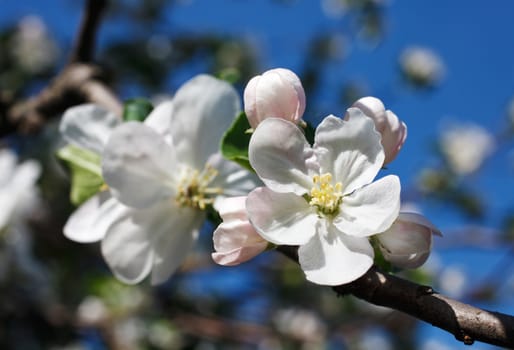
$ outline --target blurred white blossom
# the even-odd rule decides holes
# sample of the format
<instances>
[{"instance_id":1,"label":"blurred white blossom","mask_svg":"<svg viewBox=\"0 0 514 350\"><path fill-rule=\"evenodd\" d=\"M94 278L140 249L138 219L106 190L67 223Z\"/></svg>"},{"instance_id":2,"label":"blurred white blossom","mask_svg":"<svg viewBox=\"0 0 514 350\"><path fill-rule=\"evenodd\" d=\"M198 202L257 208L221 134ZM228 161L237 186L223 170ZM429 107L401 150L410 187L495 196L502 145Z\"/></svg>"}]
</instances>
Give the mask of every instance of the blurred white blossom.
<instances>
[{"instance_id":1,"label":"blurred white blossom","mask_svg":"<svg viewBox=\"0 0 514 350\"><path fill-rule=\"evenodd\" d=\"M442 271L439 278L439 284L442 292L452 297L458 298L462 296L466 286L466 282L467 278L464 271L460 267L456 266L449 266Z\"/></svg>"},{"instance_id":2,"label":"blurred white blossom","mask_svg":"<svg viewBox=\"0 0 514 350\"><path fill-rule=\"evenodd\" d=\"M494 149L495 143L493 136L484 128L475 124L467 123L469 124L454 125L444 129L440 139L441 152L445 155L447 163L454 172L459 175L467 175L477 170L482 164L486 157L490 155Z\"/></svg>"},{"instance_id":3,"label":"blurred white blossom","mask_svg":"<svg viewBox=\"0 0 514 350\"><path fill-rule=\"evenodd\" d=\"M94 296L87 296L79 305L77 309L77 317L80 322L86 325L94 325L99 323L106 319L108 315L108 311L106 306L104 302L101 298Z\"/></svg>"},{"instance_id":4,"label":"blurred white blossom","mask_svg":"<svg viewBox=\"0 0 514 350\"><path fill-rule=\"evenodd\" d=\"M434 85L440 82L444 76L445 72L445 66L440 56L430 49L422 47L413 46L404 50L400 56L400 67L403 73L410 81L423 86L429 86Z\"/></svg>"},{"instance_id":5,"label":"blurred white blossom","mask_svg":"<svg viewBox=\"0 0 514 350\"><path fill-rule=\"evenodd\" d=\"M326 326L320 318L313 312L305 309L292 308L278 310L275 314L273 320L278 330L282 333L290 336L296 339L313 342L318 342L323 340L327 331Z\"/></svg>"},{"instance_id":6,"label":"blurred white blossom","mask_svg":"<svg viewBox=\"0 0 514 350\"><path fill-rule=\"evenodd\" d=\"M37 204L39 199L37 187L35 185L41 171L41 165L35 161L29 160L19 164L17 162L17 157L11 150L0 150L0 169L3 169L0 173L0 230L4 228L9 224L21 219L34 209Z\"/></svg>"},{"instance_id":7,"label":"blurred white blossom","mask_svg":"<svg viewBox=\"0 0 514 350\"><path fill-rule=\"evenodd\" d=\"M17 61L23 68L32 73L39 73L51 67L58 57L59 51L56 43L50 35L45 25L39 17L31 15L23 18L18 25L17 31L14 35L11 44L12 51Z\"/></svg>"}]
</instances>

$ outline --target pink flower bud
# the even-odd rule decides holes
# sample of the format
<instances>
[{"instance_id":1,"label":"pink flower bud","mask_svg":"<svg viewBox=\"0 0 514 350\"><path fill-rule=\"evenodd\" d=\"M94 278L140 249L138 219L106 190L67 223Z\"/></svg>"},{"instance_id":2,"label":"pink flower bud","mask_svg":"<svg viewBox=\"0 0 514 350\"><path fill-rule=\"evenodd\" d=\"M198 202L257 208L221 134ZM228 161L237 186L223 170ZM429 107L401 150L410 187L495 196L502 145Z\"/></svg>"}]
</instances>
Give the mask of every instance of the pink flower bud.
<instances>
[{"instance_id":1,"label":"pink flower bud","mask_svg":"<svg viewBox=\"0 0 514 350\"><path fill-rule=\"evenodd\" d=\"M407 135L407 127L391 110L386 110L382 102L378 99L374 97L363 97L355 102L351 107L357 107L366 115L374 120L377 131L381 134L382 138L381 142L384 149L385 155L384 165L390 163L397 155L405 142Z\"/></svg>"},{"instance_id":2,"label":"pink flower bud","mask_svg":"<svg viewBox=\"0 0 514 350\"><path fill-rule=\"evenodd\" d=\"M441 236L441 232L429 221L424 216L414 213L400 213L397 219L388 230L376 236L379 242L379 246L384 258L395 266L401 268L416 268L422 265L427 259L430 253L433 234Z\"/></svg>"},{"instance_id":3,"label":"pink flower bud","mask_svg":"<svg viewBox=\"0 0 514 350\"><path fill-rule=\"evenodd\" d=\"M220 200L217 204L217 208L223 221L214 232L213 236L214 248L216 252L212 253L212 258L217 264L229 266L236 265L251 259L265 250L268 244L255 230L248 220L246 212L246 196L241 197L233 197Z\"/></svg>"},{"instance_id":4,"label":"pink flower bud","mask_svg":"<svg viewBox=\"0 0 514 350\"><path fill-rule=\"evenodd\" d=\"M287 69L282 68L278 68L267 71L261 75L253 77L248 83L244 91L244 106L247 117L251 126L255 129L260 122L268 117L283 118L297 124L301 119L305 110L306 99L303 87L299 78L295 73Z\"/></svg>"}]
</instances>

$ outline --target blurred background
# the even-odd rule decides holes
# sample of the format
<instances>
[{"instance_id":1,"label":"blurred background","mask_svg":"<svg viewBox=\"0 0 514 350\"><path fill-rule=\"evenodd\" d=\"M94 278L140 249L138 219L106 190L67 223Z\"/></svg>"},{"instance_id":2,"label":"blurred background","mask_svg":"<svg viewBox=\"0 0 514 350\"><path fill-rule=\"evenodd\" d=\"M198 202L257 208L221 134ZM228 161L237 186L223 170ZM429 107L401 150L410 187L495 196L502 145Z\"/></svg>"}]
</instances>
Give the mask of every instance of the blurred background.
<instances>
[{"instance_id":1,"label":"blurred background","mask_svg":"<svg viewBox=\"0 0 514 350\"><path fill-rule=\"evenodd\" d=\"M290 68L300 76L307 94L307 111L303 117L315 125L328 114L340 116L359 97L371 95L379 98L408 125L408 139L398 157L382 173L400 176L404 209L423 212L444 234L444 238L435 238L433 252L428 262L418 270L401 272L406 278L432 286L439 292L483 308L514 314L514 27L514 2L501 0L488 7L484 1L316 0L167 0L111 0L99 29L94 60L106 70L110 85L122 100L143 95L155 102L172 95L181 84L198 73L210 73L233 82L241 92L250 77L276 67ZM53 155L61 143L57 131L58 114L37 133L28 136L12 132L2 135L1 146L14 152L0 156L0 224L0 349L100 350L105 349L407 349L440 350L465 348L453 336L398 312L364 303L352 297L338 298L332 290L307 283L299 267L273 251L237 267L218 267L210 260L212 225L207 224L197 246L180 271L164 285L152 288L147 282L131 287L115 281L102 259L98 244L83 245L65 239L61 228L74 208L69 201L69 175ZM1 119L15 103L39 93L66 64L73 46L84 5L83 1L0 0L0 113ZM15 181L32 166L24 191L13 191ZM496 349L477 342L473 349Z\"/></svg>"}]
</instances>

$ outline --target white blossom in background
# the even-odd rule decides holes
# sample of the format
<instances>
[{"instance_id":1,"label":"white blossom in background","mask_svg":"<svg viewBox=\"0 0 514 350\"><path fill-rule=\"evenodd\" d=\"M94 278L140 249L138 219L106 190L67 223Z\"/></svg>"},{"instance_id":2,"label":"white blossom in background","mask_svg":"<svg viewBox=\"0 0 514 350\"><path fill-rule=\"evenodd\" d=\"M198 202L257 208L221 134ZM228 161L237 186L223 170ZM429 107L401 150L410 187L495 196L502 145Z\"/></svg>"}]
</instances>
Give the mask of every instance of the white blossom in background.
<instances>
[{"instance_id":1,"label":"white blossom in background","mask_svg":"<svg viewBox=\"0 0 514 350\"><path fill-rule=\"evenodd\" d=\"M320 343L324 340L327 332L327 326L317 314L310 310L297 308L289 308L287 309L280 309L275 312L273 316L273 322L280 333L287 335L295 339L303 340L303 342Z\"/></svg>"},{"instance_id":2,"label":"white blossom in background","mask_svg":"<svg viewBox=\"0 0 514 350\"><path fill-rule=\"evenodd\" d=\"M399 61L402 72L408 79L424 86L430 86L435 85L441 81L445 73L445 65L439 55L429 48L414 46L406 49L401 53Z\"/></svg>"},{"instance_id":3,"label":"white blossom in background","mask_svg":"<svg viewBox=\"0 0 514 350\"><path fill-rule=\"evenodd\" d=\"M0 230L4 229L10 224L24 218L37 204L39 199L39 195L36 183L41 172L41 167L39 163L33 160L29 160L19 163L16 155L11 151L3 148L0 152Z\"/></svg>"},{"instance_id":4,"label":"white blossom in background","mask_svg":"<svg viewBox=\"0 0 514 350\"><path fill-rule=\"evenodd\" d=\"M381 143L384 149L385 155L384 165L386 165L396 158L407 138L407 125L399 119L392 111L386 110L381 100L374 97L363 97L356 101L352 106L360 109L367 116L373 119L376 129L381 135Z\"/></svg>"},{"instance_id":5,"label":"white blossom in background","mask_svg":"<svg viewBox=\"0 0 514 350\"><path fill-rule=\"evenodd\" d=\"M385 259L397 267L402 268L416 268L424 264L430 255L432 244L432 236L437 235L441 236L441 233L430 221L420 214L402 212L388 230L376 236L381 251Z\"/></svg>"},{"instance_id":6,"label":"white blossom in background","mask_svg":"<svg viewBox=\"0 0 514 350\"><path fill-rule=\"evenodd\" d=\"M318 284L333 285L348 283L362 276L373 265L374 253L368 238L377 233L387 230L398 216L400 205L400 185L398 177L390 175L373 182L383 164L385 156L372 120L356 108L350 108L348 121L331 116L326 117L316 129L314 147L310 146L300 129L294 124L283 119L269 118L263 121L253 133L249 147L250 163L266 186L255 189L248 196L246 204L250 221L260 235L270 242L280 245L299 245L299 262L308 280Z\"/></svg>"},{"instance_id":7,"label":"white blossom in background","mask_svg":"<svg viewBox=\"0 0 514 350\"><path fill-rule=\"evenodd\" d=\"M449 295L451 297L458 298L462 297L466 287L467 281L467 277L464 271L461 267L455 265L451 265L443 268L442 272L440 272L439 277L438 283L442 293Z\"/></svg>"},{"instance_id":8,"label":"white blossom in background","mask_svg":"<svg viewBox=\"0 0 514 350\"><path fill-rule=\"evenodd\" d=\"M280 68L265 71L262 75L254 76L248 83L244 91L244 106L245 112L251 127L255 129L260 122L269 117L280 118L296 123L300 122L306 107L306 99L303 87L300 80L296 74L288 69Z\"/></svg>"},{"instance_id":9,"label":"white blossom in background","mask_svg":"<svg viewBox=\"0 0 514 350\"><path fill-rule=\"evenodd\" d=\"M440 137L440 144L441 150L451 170L459 175L467 175L477 170L488 156L492 153L495 147L495 141L493 135L483 127L475 124L468 123L466 124L456 124L445 128Z\"/></svg>"},{"instance_id":10,"label":"white blossom in background","mask_svg":"<svg viewBox=\"0 0 514 350\"><path fill-rule=\"evenodd\" d=\"M220 142L222 136L240 110L240 101L236 91L230 84L206 75L200 75L185 83L177 92L172 101L172 108L157 108L151 113L169 119L169 124L165 125L167 132L160 133L146 123L126 122L115 128L109 137L103 153L102 172L105 180L115 198L131 209L119 215L115 212L102 243L102 252L113 273L121 280L127 283L137 283L151 273L151 283L156 284L166 281L183 261L195 242L206 215L205 209L212 204L217 210L217 201L225 197L245 195L256 186L256 178L248 171L236 164L225 160L219 152Z\"/></svg>"},{"instance_id":11,"label":"white blossom in background","mask_svg":"<svg viewBox=\"0 0 514 350\"><path fill-rule=\"evenodd\" d=\"M218 206L219 214L223 221L216 229L213 234L213 240L215 252L212 255L213 260L220 265L230 266L239 264L252 258L264 251L268 247L268 242L258 234L248 220L246 209L246 196L231 197L220 200Z\"/></svg>"},{"instance_id":12,"label":"white blossom in background","mask_svg":"<svg viewBox=\"0 0 514 350\"><path fill-rule=\"evenodd\" d=\"M51 67L58 58L59 52L57 45L50 35L45 25L39 17L35 16L26 16L19 22L17 30L12 39L11 45L12 51L18 62L23 68L32 73L39 73Z\"/></svg>"}]
</instances>

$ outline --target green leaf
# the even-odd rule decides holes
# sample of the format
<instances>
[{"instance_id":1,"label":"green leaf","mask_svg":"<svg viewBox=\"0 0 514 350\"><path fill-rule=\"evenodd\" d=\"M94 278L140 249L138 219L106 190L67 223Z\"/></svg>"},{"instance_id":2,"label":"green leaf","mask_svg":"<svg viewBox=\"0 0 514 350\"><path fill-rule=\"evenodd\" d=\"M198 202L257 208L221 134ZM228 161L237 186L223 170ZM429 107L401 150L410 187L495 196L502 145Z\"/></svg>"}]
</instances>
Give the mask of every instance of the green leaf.
<instances>
[{"instance_id":1,"label":"green leaf","mask_svg":"<svg viewBox=\"0 0 514 350\"><path fill-rule=\"evenodd\" d=\"M138 121L143 122L148 115L153 109L151 102L144 98L134 98L126 101L124 105L123 116L123 121Z\"/></svg>"},{"instance_id":2,"label":"green leaf","mask_svg":"<svg viewBox=\"0 0 514 350\"><path fill-rule=\"evenodd\" d=\"M235 84L236 83L241 79L241 75L240 71L236 68L226 68L224 69L223 69L217 73L217 77L222 80L226 81L231 84Z\"/></svg>"},{"instance_id":3,"label":"green leaf","mask_svg":"<svg viewBox=\"0 0 514 350\"><path fill-rule=\"evenodd\" d=\"M69 167L71 174L71 183L70 200L75 205L79 205L91 197L98 192L99 192L104 183L101 173L100 156L95 153L72 145L68 145L57 151L57 156L61 159L66 162Z\"/></svg>"},{"instance_id":4,"label":"green leaf","mask_svg":"<svg viewBox=\"0 0 514 350\"><path fill-rule=\"evenodd\" d=\"M251 136L251 134L247 132L251 127L244 112L242 111L225 133L221 141L221 151L224 157L235 162L249 170L253 171L248 158L248 147Z\"/></svg>"}]
</instances>

